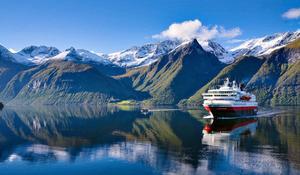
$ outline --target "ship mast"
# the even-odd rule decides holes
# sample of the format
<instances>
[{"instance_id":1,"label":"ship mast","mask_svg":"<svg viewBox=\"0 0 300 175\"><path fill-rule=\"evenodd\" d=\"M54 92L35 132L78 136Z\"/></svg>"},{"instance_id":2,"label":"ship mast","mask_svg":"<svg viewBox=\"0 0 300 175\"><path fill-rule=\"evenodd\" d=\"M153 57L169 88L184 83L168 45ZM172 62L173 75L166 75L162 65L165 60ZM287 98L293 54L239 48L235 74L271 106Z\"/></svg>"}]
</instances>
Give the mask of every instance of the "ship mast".
<instances>
[{"instance_id":1,"label":"ship mast","mask_svg":"<svg viewBox=\"0 0 300 175\"><path fill-rule=\"evenodd\" d=\"M229 83L230 84L229 78L226 78L225 82L224 83L224 87L229 87Z\"/></svg>"}]
</instances>

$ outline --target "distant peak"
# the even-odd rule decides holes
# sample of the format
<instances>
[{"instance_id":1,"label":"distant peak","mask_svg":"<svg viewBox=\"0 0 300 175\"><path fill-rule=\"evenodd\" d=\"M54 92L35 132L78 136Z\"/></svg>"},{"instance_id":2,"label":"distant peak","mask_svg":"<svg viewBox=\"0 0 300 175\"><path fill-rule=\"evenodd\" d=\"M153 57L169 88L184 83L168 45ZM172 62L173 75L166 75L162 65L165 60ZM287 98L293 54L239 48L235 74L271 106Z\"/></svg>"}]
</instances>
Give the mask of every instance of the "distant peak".
<instances>
[{"instance_id":1,"label":"distant peak","mask_svg":"<svg viewBox=\"0 0 300 175\"><path fill-rule=\"evenodd\" d=\"M71 48L66 49L66 51L70 51L73 52L77 50L73 47L69 47Z\"/></svg>"},{"instance_id":2,"label":"distant peak","mask_svg":"<svg viewBox=\"0 0 300 175\"><path fill-rule=\"evenodd\" d=\"M53 54L58 53L59 51L57 48L50 46L51 47L43 45L40 46L32 45L24 48L20 51L19 52L19 53L23 53L36 55L40 53L44 53L44 54L53 52Z\"/></svg>"},{"instance_id":3,"label":"distant peak","mask_svg":"<svg viewBox=\"0 0 300 175\"><path fill-rule=\"evenodd\" d=\"M196 38L193 39L189 42L188 43L186 46L186 47L190 47L195 49L199 49L203 51L205 51L202 46L201 46Z\"/></svg>"},{"instance_id":4,"label":"distant peak","mask_svg":"<svg viewBox=\"0 0 300 175\"><path fill-rule=\"evenodd\" d=\"M28 46L22 49L22 50L26 51L24 50L33 50L37 48L38 48L38 46L32 45L30 46Z\"/></svg>"}]
</instances>

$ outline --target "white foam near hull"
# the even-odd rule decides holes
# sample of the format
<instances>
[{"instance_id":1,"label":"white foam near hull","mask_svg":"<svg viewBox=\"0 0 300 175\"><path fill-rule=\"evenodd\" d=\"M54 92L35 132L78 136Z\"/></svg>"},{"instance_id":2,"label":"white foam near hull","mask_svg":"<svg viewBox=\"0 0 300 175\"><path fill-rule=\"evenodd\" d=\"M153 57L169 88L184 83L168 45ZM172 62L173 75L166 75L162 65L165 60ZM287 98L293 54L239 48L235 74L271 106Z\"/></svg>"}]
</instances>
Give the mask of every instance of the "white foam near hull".
<instances>
[{"instance_id":1,"label":"white foam near hull","mask_svg":"<svg viewBox=\"0 0 300 175\"><path fill-rule=\"evenodd\" d=\"M248 118L252 118L267 117L274 117L272 116L277 115L284 112L285 111L266 111L262 112L259 112L255 115L245 116L229 117L222 117L222 116L216 118L220 119L233 119ZM202 117L205 119L212 119L217 117L214 117L213 115L210 115Z\"/></svg>"}]
</instances>

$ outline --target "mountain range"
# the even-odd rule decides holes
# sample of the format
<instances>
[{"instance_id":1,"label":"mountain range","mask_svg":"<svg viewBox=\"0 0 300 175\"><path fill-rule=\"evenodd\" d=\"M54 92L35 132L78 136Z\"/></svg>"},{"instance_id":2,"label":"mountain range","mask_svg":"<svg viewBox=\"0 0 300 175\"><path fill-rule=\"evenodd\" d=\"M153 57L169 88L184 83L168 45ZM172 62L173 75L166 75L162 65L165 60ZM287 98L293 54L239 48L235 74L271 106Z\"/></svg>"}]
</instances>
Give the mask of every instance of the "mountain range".
<instances>
[{"instance_id":1,"label":"mountain range","mask_svg":"<svg viewBox=\"0 0 300 175\"><path fill-rule=\"evenodd\" d=\"M13 104L44 104L87 103L98 104L131 100L141 102L145 104L175 104L188 105L201 103L201 93L218 84L226 77L245 83L248 90L256 94L260 104L289 105L300 105L299 69L300 45L300 31L295 31L271 35L246 41L234 48L227 50L215 41L196 39L186 41L168 40L141 46L136 46L126 50L109 54L97 53L82 49L71 48L61 51L54 47L40 46L29 46L16 53L12 52L0 45L0 100Z\"/></svg>"}]
</instances>

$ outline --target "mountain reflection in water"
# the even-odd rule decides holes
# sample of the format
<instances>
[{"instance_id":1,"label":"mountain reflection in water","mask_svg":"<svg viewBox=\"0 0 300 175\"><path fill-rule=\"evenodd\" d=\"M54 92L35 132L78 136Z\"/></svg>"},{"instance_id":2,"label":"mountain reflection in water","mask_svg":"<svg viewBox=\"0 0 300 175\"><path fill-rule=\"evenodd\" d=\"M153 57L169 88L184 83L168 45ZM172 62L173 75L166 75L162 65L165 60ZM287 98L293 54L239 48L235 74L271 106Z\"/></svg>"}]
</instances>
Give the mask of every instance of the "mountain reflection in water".
<instances>
[{"instance_id":1,"label":"mountain reflection in water","mask_svg":"<svg viewBox=\"0 0 300 175\"><path fill-rule=\"evenodd\" d=\"M93 174L97 173L112 174L192 174L215 173L279 173L284 174L299 173L300 165L300 114L298 109L292 109L280 116L266 118L237 120L219 120L211 121L202 119L202 112L197 110L185 111L155 111L145 118L138 109L121 109L117 107L90 106L88 107L47 107L5 108L0 114L0 171L9 174L18 174L25 170L29 174Z\"/></svg>"}]
</instances>

